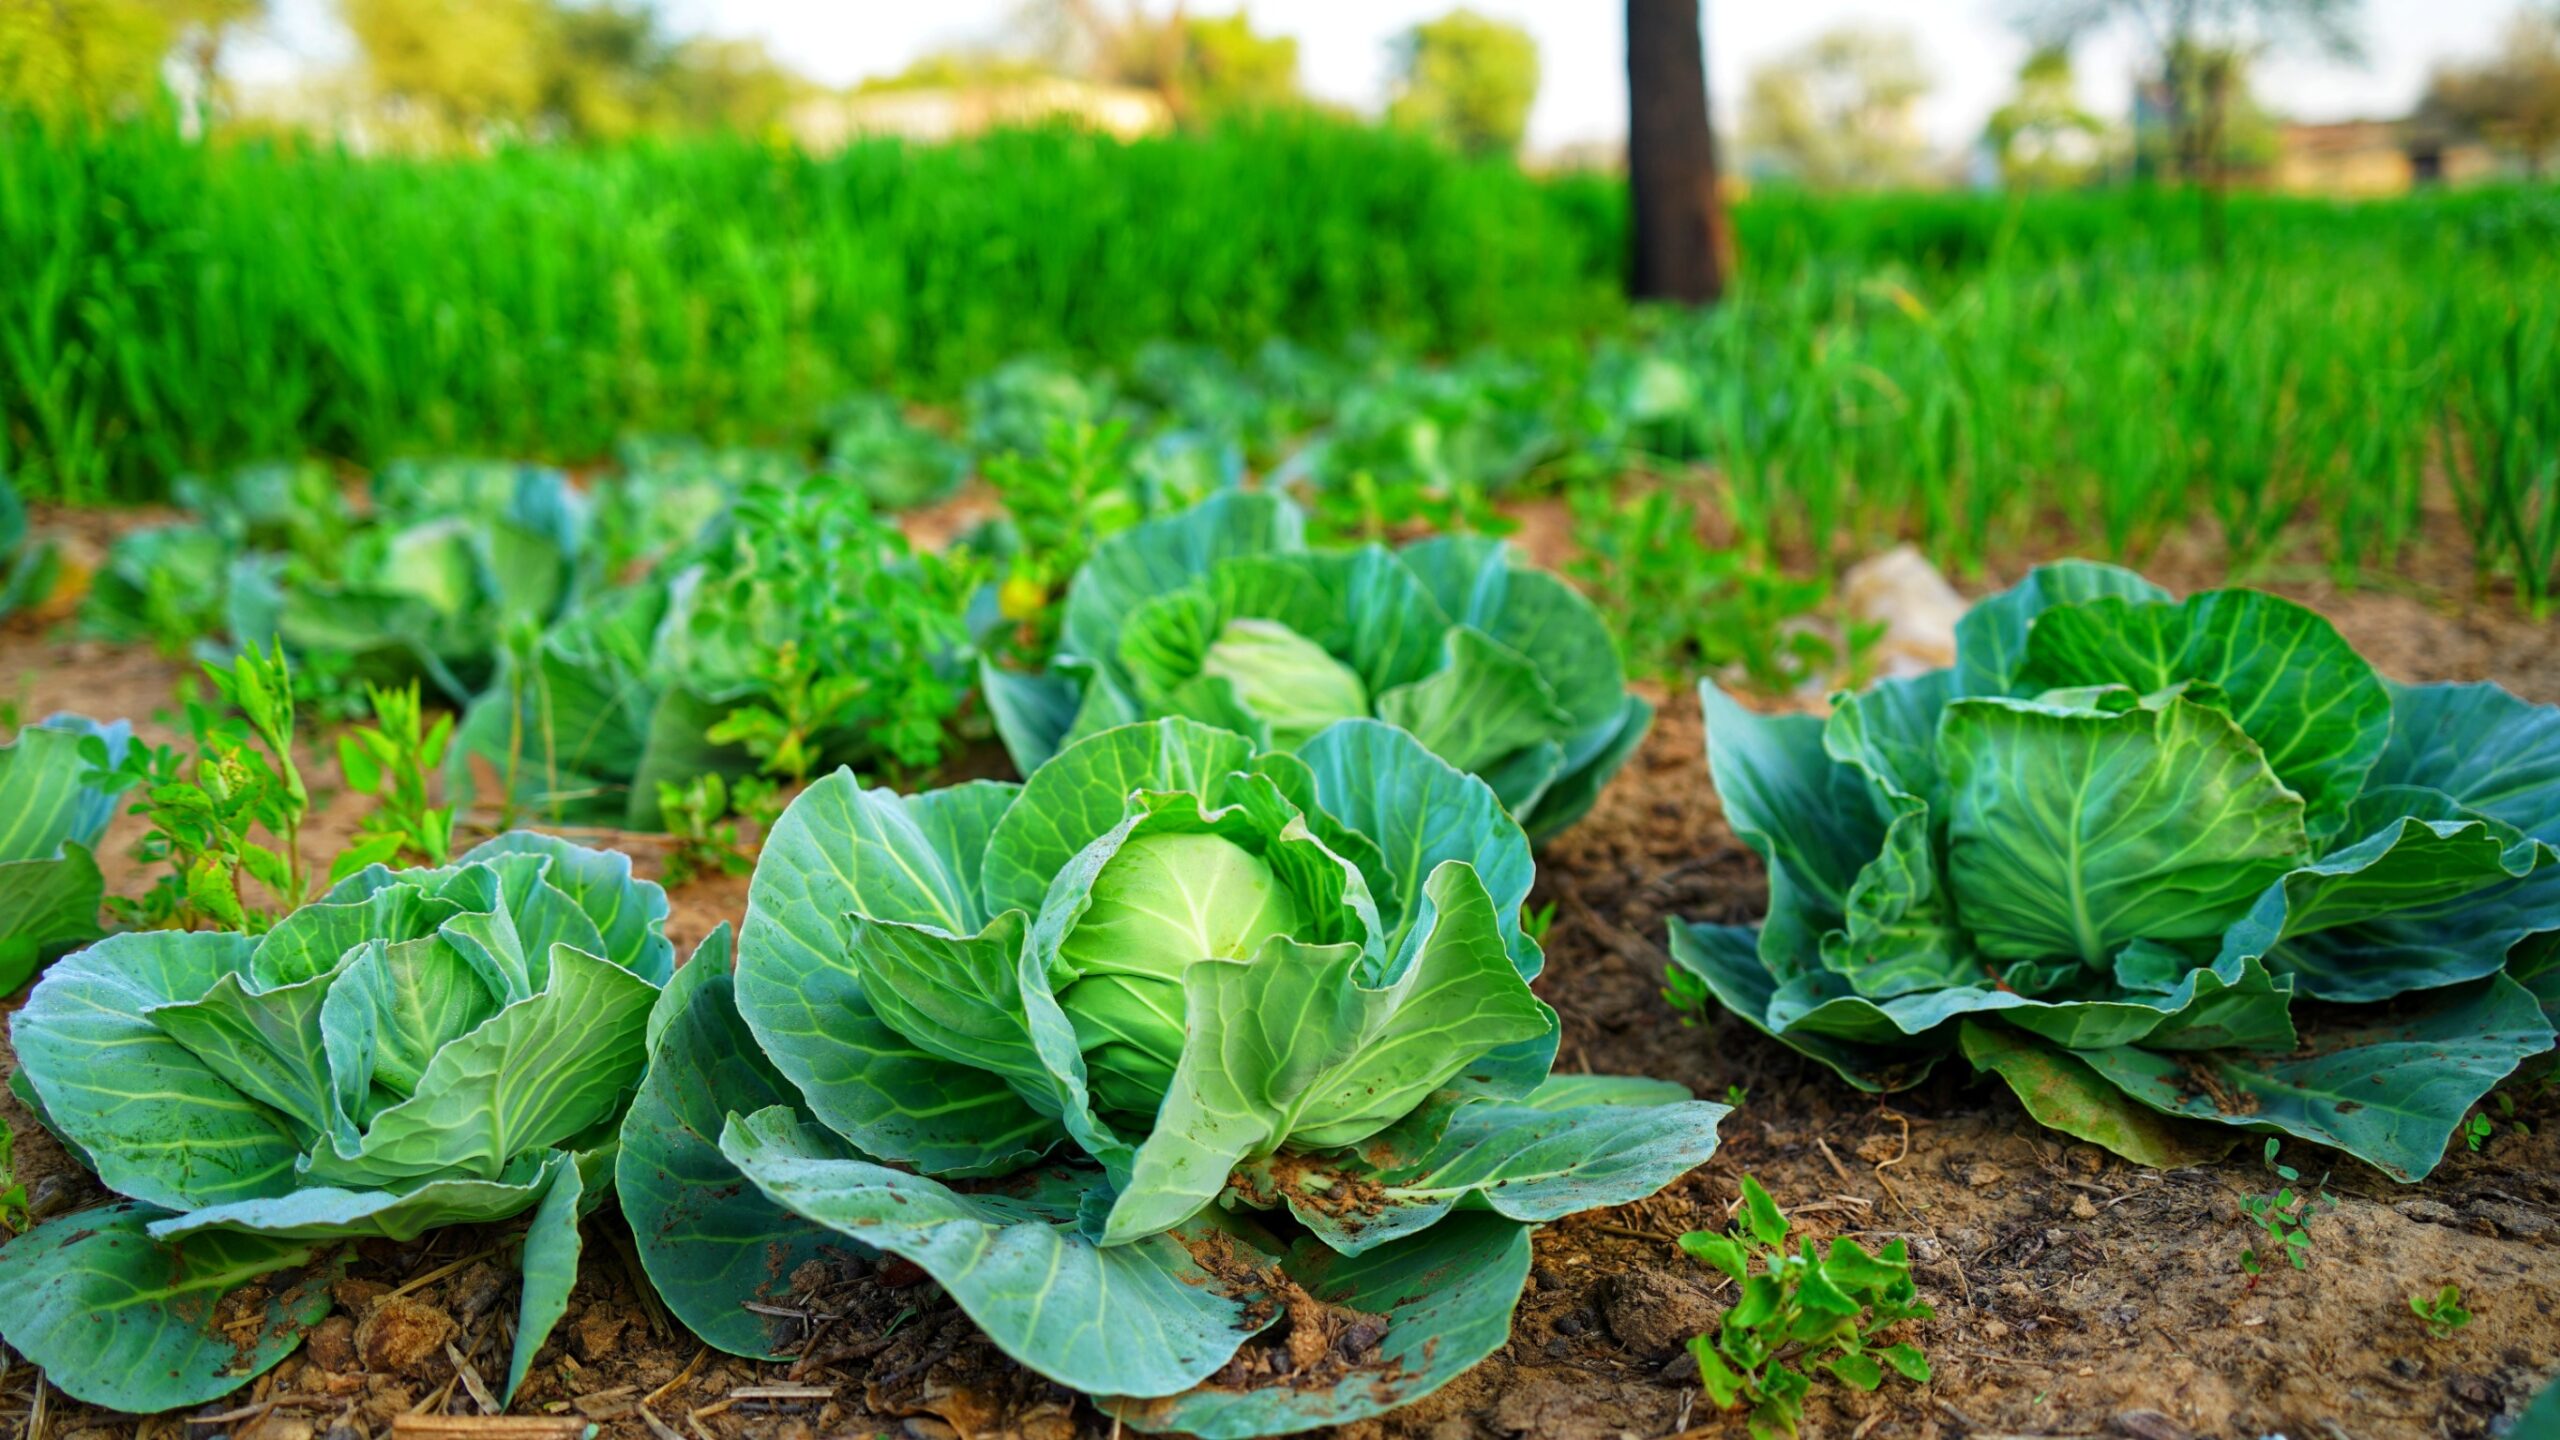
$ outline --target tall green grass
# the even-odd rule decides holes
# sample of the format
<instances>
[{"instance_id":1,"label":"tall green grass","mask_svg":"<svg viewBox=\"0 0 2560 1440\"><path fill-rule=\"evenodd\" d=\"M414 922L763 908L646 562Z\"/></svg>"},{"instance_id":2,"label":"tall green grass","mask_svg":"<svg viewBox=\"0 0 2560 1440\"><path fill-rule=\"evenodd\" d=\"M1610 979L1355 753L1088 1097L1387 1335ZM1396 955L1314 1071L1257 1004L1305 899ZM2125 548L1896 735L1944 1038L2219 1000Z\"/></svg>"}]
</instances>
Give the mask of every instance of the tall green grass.
<instances>
[{"instance_id":1,"label":"tall green grass","mask_svg":"<svg viewBox=\"0 0 2560 1440\"><path fill-rule=\"evenodd\" d=\"M156 495L179 470L305 451L365 460L421 449L583 459L632 428L766 439L805 423L848 390L879 385L938 395L1024 350L1109 362L1162 335L1242 347L1277 334L1321 344L1362 333L1433 351L1573 327L1618 310L1619 239L1588 187L1540 185L1507 166L1463 161L1419 139L1310 116L1124 145L1062 130L1008 133L947 147L869 141L824 158L732 140L587 151L531 148L480 158L361 158L331 149L187 144L162 125L59 131L0 116L0 455L29 493L80 498Z\"/></svg>"},{"instance_id":2,"label":"tall green grass","mask_svg":"<svg viewBox=\"0 0 2560 1440\"><path fill-rule=\"evenodd\" d=\"M2258 198L2235 203L2230 259L2209 265L2196 247L2191 198L2162 195L1771 200L1744 211L1767 255L1732 302L1705 317L1670 319L1644 343L1700 378L1692 426L1671 448L1712 466L1729 524L1744 546L1772 556L1852 557L1895 539L1916 539L1943 561L1978 573L1998 557L2068 548L2138 562L2202 524L2240 574L2310 554L2346 581L2402 563L2432 504L2452 499L2484 580L2509 578L2530 607L2546 609L2560 581L2560 196L2499 191L2357 206Z\"/></svg>"},{"instance_id":3,"label":"tall green grass","mask_svg":"<svg viewBox=\"0 0 2560 1440\"><path fill-rule=\"evenodd\" d=\"M1627 230L1623 190L1609 177L1532 178L1392 133L1306 115L1126 145L1064 131L1005 133L947 147L868 142L824 159L732 140L462 158L362 157L323 147L189 144L164 124L59 131L0 116L0 462L31 495L148 498L180 472L305 453L370 463L401 454L471 452L582 461L636 430L758 441L802 439L832 401L863 387L937 400L1024 351L1108 367L1163 337L1243 351L1277 335L1320 347L1368 337L1421 356L1497 346L1546 372L1570 443L1576 404L1608 374L1591 341L1672 362L1689 377L1686 407L1652 422L1663 454L1707 463L1724 526L1762 556L1834 558L1911 537L1963 570L2065 546L2138 562L2204 523L2240 572L2313 553L2344 580L2400 565L2435 503L2457 512L2484 579L2509 579L2536 609L2560 596L2560 190L2445 193L2371 204L2234 196L2226 258L2209 262L2193 195L2136 190L2047 195L1754 196L1735 213L1743 276L1732 301L1708 315L1630 314L1620 295Z\"/></svg>"}]
</instances>

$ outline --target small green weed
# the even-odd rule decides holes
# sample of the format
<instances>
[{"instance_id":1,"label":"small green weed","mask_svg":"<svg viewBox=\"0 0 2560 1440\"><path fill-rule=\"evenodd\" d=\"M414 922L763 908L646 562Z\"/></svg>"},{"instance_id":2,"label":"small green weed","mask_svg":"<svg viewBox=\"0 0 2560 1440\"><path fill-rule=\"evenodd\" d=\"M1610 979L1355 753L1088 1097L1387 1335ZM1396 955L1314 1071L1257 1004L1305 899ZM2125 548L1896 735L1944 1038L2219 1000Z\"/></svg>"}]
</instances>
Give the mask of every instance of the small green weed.
<instances>
[{"instance_id":1,"label":"small green weed","mask_svg":"<svg viewBox=\"0 0 2560 1440\"><path fill-rule=\"evenodd\" d=\"M2460 1286L2446 1282L2433 1296L2415 1295L2408 1299L2411 1310L2426 1326L2434 1338L2445 1339L2468 1325L2473 1318L2471 1312L2463 1306Z\"/></svg>"},{"instance_id":2,"label":"small green weed","mask_svg":"<svg viewBox=\"0 0 2560 1440\"><path fill-rule=\"evenodd\" d=\"M2469 1150L2476 1153L2482 1149L2486 1141L2494 1135L2497 1126L2487 1115L2475 1113L2466 1120L2460 1130Z\"/></svg>"},{"instance_id":3,"label":"small green weed","mask_svg":"<svg viewBox=\"0 0 2560 1440\"><path fill-rule=\"evenodd\" d=\"M1719 1410L1749 1405L1748 1425L1756 1440L1796 1434L1811 1381L1799 1364L1807 1364L1860 1391L1874 1391L1893 1373L1925 1385L1932 1371L1920 1348L1907 1342L1870 1348L1880 1333L1903 1320L1926 1319L1935 1312L1917 1299L1905 1242L1897 1238L1872 1255L1847 1237L1833 1239L1825 1255L1808 1238L1794 1254L1787 1249L1791 1223L1755 1178L1742 1178L1742 1211L1729 1233L1693 1232L1680 1237L1682 1250L1728 1275L1741 1287L1741 1299L1723 1315L1716 1332L1690 1341L1706 1395Z\"/></svg>"},{"instance_id":4,"label":"small green weed","mask_svg":"<svg viewBox=\"0 0 2560 1440\"><path fill-rule=\"evenodd\" d=\"M1542 906L1531 907L1524 904L1522 912L1522 929L1527 938L1543 946L1552 928L1557 912L1557 903L1551 901Z\"/></svg>"},{"instance_id":5,"label":"small green weed","mask_svg":"<svg viewBox=\"0 0 2560 1440\"><path fill-rule=\"evenodd\" d=\"M1567 567L1620 629L1629 667L1637 674L1668 678L1739 667L1754 687L1774 694L1812 682L1856 685L1869 667L1882 627L1857 621L1829 627L1820 622L1832 599L1827 581L1790 577L1736 549L1714 549L1697 533L1694 502L1672 489L1656 489L1631 502L1610 488L1593 487L1575 491L1569 499L1583 550Z\"/></svg>"},{"instance_id":6,"label":"small green weed","mask_svg":"<svg viewBox=\"0 0 2560 1440\"><path fill-rule=\"evenodd\" d=\"M2240 1262L2253 1287L2272 1256L2279 1255L2296 1270L2307 1269L2312 1242L2308 1228L2317 1207L2335 1211L2338 1202L2324 1190L2326 1175L2311 1185L2311 1193L2298 1193L2293 1187L2302 1179L2296 1168L2278 1163L2280 1142L2271 1136L2264 1146L2263 1163L2282 1183L2273 1193L2247 1196L2241 1202L2244 1215L2264 1233L2264 1240L2243 1249ZM2269 1247L2263 1255L2258 1244Z\"/></svg>"},{"instance_id":7,"label":"small green weed","mask_svg":"<svg viewBox=\"0 0 2560 1440\"><path fill-rule=\"evenodd\" d=\"M350 789L375 797L375 809L358 825L353 843L333 861L329 874L332 883L373 863L442 865L451 858L454 811L431 803L431 778L441 770L455 723L451 713L440 715L430 724L425 720L420 687L414 680L406 688L366 687L375 723L343 731L338 742L341 768Z\"/></svg>"},{"instance_id":8,"label":"small green weed","mask_svg":"<svg viewBox=\"0 0 2560 1440\"><path fill-rule=\"evenodd\" d=\"M5 1122L0 1122L0 1227L12 1233L22 1233L33 1224L26 1187L15 1175L14 1156L14 1133Z\"/></svg>"},{"instance_id":9,"label":"small green weed","mask_svg":"<svg viewBox=\"0 0 2560 1440\"><path fill-rule=\"evenodd\" d=\"M90 768L82 779L113 794L139 788L142 798L130 810L150 827L133 848L134 859L166 869L141 897L108 897L108 915L127 928L196 928L208 922L235 930L262 931L283 911L302 904L313 888L300 854L300 830L309 813L309 795L293 755L295 725L293 677L279 642L270 653L249 646L229 666L207 662L203 672L217 691L219 706L189 696L184 707L194 755L186 760L172 747L129 746L122 765L111 765L103 739L83 739L80 752ZM279 909L264 909L242 882L253 881Z\"/></svg>"},{"instance_id":10,"label":"small green weed","mask_svg":"<svg viewBox=\"0 0 2560 1440\"><path fill-rule=\"evenodd\" d=\"M738 821L742 818L760 834L780 815L788 791L771 781L757 776L742 777L732 786L717 772L706 772L683 783L659 781L658 798L671 843L660 881L671 890L707 874L745 875L752 871L755 853Z\"/></svg>"}]
</instances>

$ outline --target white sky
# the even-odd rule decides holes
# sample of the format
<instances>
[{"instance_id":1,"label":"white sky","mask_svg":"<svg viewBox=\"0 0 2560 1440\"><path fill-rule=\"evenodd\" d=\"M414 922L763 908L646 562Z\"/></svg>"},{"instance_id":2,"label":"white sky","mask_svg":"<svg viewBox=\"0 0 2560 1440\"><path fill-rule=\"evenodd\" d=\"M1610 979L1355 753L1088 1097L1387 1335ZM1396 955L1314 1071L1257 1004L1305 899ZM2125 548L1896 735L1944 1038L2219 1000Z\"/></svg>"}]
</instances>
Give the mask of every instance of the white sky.
<instances>
[{"instance_id":1,"label":"white sky","mask_svg":"<svg viewBox=\"0 0 2560 1440\"><path fill-rule=\"evenodd\" d=\"M1937 85L1923 106L1923 124L1935 143L1951 151L1971 142L1991 109L2006 98L2025 47L2006 23L2006 0L1704 0L1711 89L1719 120L1729 124L1749 69L1843 22L1898 25L1912 32ZM821 82L840 85L898 69L926 50L989 36L1011 8L1008 0L662 0L679 29L761 38L787 63ZM2417 99L2433 60L2490 52L2517 0L2365 0L2362 29L2368 60L2357 65L2287 57L2261 67L2255 89L2271 109L2302 119L2401 115ZM1623 6L1616 0L1471 0L1477 9L1527 26L1539 43L1543 81L1530 125L1532 149L1623 137L1625 122ZM1258 29L1299 36L1303 82L1315 94L1367 109L1383 102L1390 37L1456 5L1459 0L1243 0ZM254 81L280 80L346 53L328 0L277 0L266 37L242 49L235 74ZM2134 53L2120 36L2082 49L2079 67L2084 102L2104 116L2123 116ZM1223 13L1235 0L1191 0L1195 13Z\"/></svg>"}]
</instances>

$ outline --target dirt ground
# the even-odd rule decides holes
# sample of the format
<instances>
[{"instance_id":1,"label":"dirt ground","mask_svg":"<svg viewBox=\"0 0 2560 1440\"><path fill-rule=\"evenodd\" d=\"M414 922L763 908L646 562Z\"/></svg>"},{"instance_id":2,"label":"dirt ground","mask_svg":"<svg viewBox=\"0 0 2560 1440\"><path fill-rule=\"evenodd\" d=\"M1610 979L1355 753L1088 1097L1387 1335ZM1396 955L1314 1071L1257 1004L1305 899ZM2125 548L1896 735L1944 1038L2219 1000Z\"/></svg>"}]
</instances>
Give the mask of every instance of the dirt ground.
<instances>
[{"instance_id":1,"label":"dirt ground","mask_svg":"<svg viewBox=\"0 0 2560 1440\"><path fill-rule=\"evenodd\" d=\"M1756 1175L1812 1235L1909 1240L1933 1319L1908 1328L1937 1369L1933 1383L1865 1396L1818 1384L1805 1433L1824 1437L2195 1436L2352 1440L2499 1435L2560 1361L2560 1093L2547 1083L2510 1086L2529 1134L2505 1128L2477 1154L2458 1149L2425 1185L2402 1186L2347 1161L2326 1182L2339 1206L2313 1223L2309 1266L2249 1280L2237 1260L2252 1233L2239 1202L2271 1184L2249 1151L2216 1165L2151 1173L2039 1129L1997 1083L1968 1084L1951 1065L1926 1086L1878 1104L1728 1017L1690 1026L1661 997L1665 917L1746 921L1765 904L1758 862L1727 831L1709 788L1695 697L1671 693L1653 735L1585 822L1544 854L1535 904L1557 906L1540 993L1565 1019L1561 1067L1670 1077L1709 1099L1742 1095L1717 1159L1650 1201L1549 1227L1507 1347L1424 1403L1342 1432L1358 1440L1744 1436L1742 1419L1707 1408L1681 1345L1720 1314L1730 1288L1675 1248L1681 1231L1721 1226L1742 1174ZM630 1440L977 1435L1053 1440L1112 1434L1109 1418L1004 1360L930 1286L884 1268L829 1299L835 1320L800 1364L763 1366L704 1351L647 1298L617 1219L596 1219L578 1295L515 1408ZM0 1375L0 1420L30 1437L243 1435L251 1440L350 1440L385 1433L404 1412L470 1414L472 1380L502 1373L513 1313L501 1231L447 1231L407 1247L368 1247L334 1317L303 1354L197 1418L132 1422L71 1403L20 1362ZM2537 702L2560 701L2560 634L2501 609L2306 582L2274 585L2320 606L2387 672L2404 679L2495 679ZM21 632L0 637L0 691L30 717L61 707L141 719L167 707L180 665L156 656ZM100 1193L11 1101L0 1100L40 1217L92 1203ZM744 909L745 882L721 876L677 893L672 931L686 944ZM2449 1281L2460 1285L2477 1319L2447 1339L2432 1338L2406 1302ZM403 1335L446 1331L474 1374ZM328 805L318 843L342 834L351 808ZM646 873L660 862L657 842L628 837ZM2172 564L2153 568L2174 584L2211 583Z\"/></svg>"}]
</instances>

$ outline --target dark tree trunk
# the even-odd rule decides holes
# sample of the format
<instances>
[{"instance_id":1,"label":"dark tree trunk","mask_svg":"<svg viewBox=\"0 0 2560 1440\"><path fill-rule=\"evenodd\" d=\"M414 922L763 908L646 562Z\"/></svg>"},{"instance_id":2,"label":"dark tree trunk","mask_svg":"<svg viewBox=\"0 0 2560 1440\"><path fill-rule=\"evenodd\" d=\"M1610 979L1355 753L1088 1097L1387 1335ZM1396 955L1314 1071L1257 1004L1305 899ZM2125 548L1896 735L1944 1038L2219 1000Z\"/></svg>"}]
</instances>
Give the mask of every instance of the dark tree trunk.
<instances>
[{"instance_id":1,"label":"dark tree trunk","mask_svg":"<svg viewBox=\"0 0 2560 1440\"><path fill-rule=\"evenodd\" d=\"M1731 240L1721 196L1708 106L1699 0L1626 0L1630 116L1628 159L1633 204L1633 297L1706 305L1723 295L1731 266Z\"/></svg>"}]
</instances>

